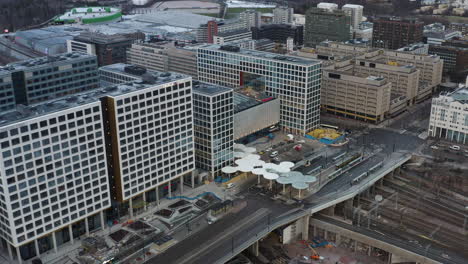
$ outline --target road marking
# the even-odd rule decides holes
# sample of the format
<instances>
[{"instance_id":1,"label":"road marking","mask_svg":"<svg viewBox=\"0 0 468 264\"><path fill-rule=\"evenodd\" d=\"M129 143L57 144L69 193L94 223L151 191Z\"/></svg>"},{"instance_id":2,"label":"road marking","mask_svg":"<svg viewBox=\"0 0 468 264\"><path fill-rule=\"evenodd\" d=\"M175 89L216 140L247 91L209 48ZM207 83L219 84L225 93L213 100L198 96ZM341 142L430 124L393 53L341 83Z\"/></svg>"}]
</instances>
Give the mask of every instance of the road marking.
<instances>
[{"instance_id":1,"label":"road marking","mask_svg":"<svg viewBox=\"0 0 468 264\"><path fill-rule=\"evenodd\" d=\"M216 239L209 243L207 242L203 244L199 247L190 251L193 253L187 256L182 256L182 259L178 259L175 263L181 264L188 262L192 262L198 257L196 256L212 247L227 237L232 235L232 234L237 232L241 229L244 228L247 223L254 222L264 217L270 211L265 208L263 208L255 212L251 217L245 218L241 221L237 223L235 227L231 229L227 232L223 233L223 235L216 237Z\"/></svg>"}]
</instances>

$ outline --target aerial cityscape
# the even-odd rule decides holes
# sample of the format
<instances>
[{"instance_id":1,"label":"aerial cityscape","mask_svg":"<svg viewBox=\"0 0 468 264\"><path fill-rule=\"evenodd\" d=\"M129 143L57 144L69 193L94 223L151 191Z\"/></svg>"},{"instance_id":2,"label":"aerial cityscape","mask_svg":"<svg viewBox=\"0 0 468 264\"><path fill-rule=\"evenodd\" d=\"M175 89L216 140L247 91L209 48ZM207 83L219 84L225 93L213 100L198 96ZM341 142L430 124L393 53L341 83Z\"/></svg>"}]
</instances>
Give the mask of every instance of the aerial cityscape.
<instances>
[{"instance_id":1,"label":"aerial cityscape","mask_svg":"<svg viewBox=\"0 0 468 264\"><path fill-rule=\"evenodd\" d=\"M0 10L0 264L309 264L468 264L468 2L459 0L330 0L326 2L314 0L2 0Z\"/></svg>"}]
</instances>

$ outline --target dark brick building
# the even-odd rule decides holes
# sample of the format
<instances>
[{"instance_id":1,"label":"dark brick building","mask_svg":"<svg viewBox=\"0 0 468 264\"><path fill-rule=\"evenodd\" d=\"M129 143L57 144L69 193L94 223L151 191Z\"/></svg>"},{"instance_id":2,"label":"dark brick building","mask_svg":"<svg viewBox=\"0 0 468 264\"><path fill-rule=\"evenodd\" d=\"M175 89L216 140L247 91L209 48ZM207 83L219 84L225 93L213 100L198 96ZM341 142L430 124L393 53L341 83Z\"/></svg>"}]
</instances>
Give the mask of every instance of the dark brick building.
<instances>
[{"instance_id":1,"label":"dark brick building","mask_svg":"<svg viewBox=\"0 0 468 264\"><path fill-rule=\"evenodd\" d=\"M290 37L294 39L294 45L303 45L303 33L304 29L303 26L297 26L285 24L270 24L268 25L264 25L260 27L252 27L252 39L258 40L261 39L268 39L273 41L282 43L286 43L287 38Z\"/></svg>"},{"instance_id":2,"label":"dark brick building","mask_svg":"<svg viewBox=\"0 0 468 264\"><path fill-rule=\"evenodd\" d=\"M409 45L414 43L418 43L423 41L423 22L418 21L414 19L404 19L392 17L390 18L380 18L374 21L373 20L373 24L372 46L377 48L398 49Z\"/></svg>"}]
</instances>

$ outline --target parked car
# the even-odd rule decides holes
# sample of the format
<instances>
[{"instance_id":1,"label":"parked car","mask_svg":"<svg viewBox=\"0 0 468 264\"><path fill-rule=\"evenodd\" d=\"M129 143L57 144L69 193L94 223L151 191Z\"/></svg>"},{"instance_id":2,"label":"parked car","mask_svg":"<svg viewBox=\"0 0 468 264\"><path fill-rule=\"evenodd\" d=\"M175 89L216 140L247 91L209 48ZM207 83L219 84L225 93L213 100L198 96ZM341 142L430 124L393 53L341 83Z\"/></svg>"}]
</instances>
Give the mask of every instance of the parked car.
<instances>
[{"instance_id":1,"label":"parked car","mask_svg":"<svg viewBox=\"0 0 468 264\"><path fill-rule=\"evenodd\" d=\"M429 148L437 150L438 148L439 150L439 147L435 145L433 145Z\"/></svg>"},{"instance_id":2,"label":"parked car","mask_svg":"<svg viewBox=\"0 0 468 264\"><path fill-rule=\"evenodd\" d=\"M453 145L449 147L451 150L456 150L456 151L460 150L460 146L454 145Z\"/></svg>"},{"instance_id":3,"label":"parked car","mask_svg":"<svg viewBox=\"0 0 468 264\"><path fill-rule=\"evenodd\" d=\"M234 183L229 183L226 185L226 189L230 189L234 187L235 187Z\"/></svg>"},{"instance_id":4,"label":"parked car","mask_svg":"<svg viewBox=\"0 0 468 264\"><path fill-rule=\"evenodd\" d=\"M277 151L273 151L270 155L271 158L277 157L279 154L279 152Z\"/></svg>"}]
</instances>

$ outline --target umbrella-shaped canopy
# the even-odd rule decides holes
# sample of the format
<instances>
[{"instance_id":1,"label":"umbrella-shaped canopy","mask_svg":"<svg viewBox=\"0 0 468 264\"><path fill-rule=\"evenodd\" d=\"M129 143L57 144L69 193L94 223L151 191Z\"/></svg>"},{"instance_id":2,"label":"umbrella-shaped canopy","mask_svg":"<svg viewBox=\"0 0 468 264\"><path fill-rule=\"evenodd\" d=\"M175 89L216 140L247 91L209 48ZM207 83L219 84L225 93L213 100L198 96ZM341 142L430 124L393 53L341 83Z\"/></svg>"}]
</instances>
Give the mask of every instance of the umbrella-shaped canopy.
<instances>
[{"instance_id":1,"label":"umbrella-shaped canopy","mask_svg":"<svg viewBox=\"0 0 468 264\"><path fill-rule=\"evenodd\" d=\"M279 175L274 173L266 172L267 173L263 174L263 177L266 179L270 180L274 180L280 177L279 176Z\"/></svg>"},{"instance_id":2,"label":"umbrella-shaped canopy","mask_svg":"<svg viewBox=\"0 0 468 264\"><path fill-rule=\"evenodd\" d=\"M249 154L242 152L234 152L233 154L235 158L243 158Z\"/></svg>"},{"instance_id":3,"label":"umbrella-shaped canopy","mask_svg":"<svg viewBox=\"0 0 468 264\"><path fill-rule=\"evenodd\" d=\"M249 153L254 153L256 152L256 148L254 147L245 147L243 150L244 152Z\"/></svg>"},{"instance_id":4,"label":"umbrella-shaped canopy","mask_svg":"<svg viewBox=\"0 0 468 264\"><path fill-rule=\"evenodd\" d=\"M237 172L239 167L227 166L225 168L224 166L221 170L223 173L230 174Z\"/></svg>"},{"instance_id":5,"label":"umbrella-shaped canopy","mask_svg":"<svg viewBox=\"0 0 468 264\"><path fill-rule=\"evenodd\" d=\"M260 160L261 156L260 158L260 155L254 154L247 154L244 158L244 159L253 160Z\"/></svg>"},{"instance_id":6,"label":"umbrella-shaped canopy","mask_svg":"<svg viewBox=\"0 0 468 264\"><path fill-rule=\"evenodd\" d=\"M281 184L290 184L292 183L290 179L286 177L278 177L280 178L276 179L277 182Z\"/></svg>"},{"instance_id":7,"label":"umbrella-shaped canopy","mask_svg":"<svg viewBox=\"0 0 468 264\"><path fill-rule=\"evenodd\" d=\"M307 175L303 177L304 179L302 180L306 183L312 183L317 181L317 177L313 176L312 176Z\"/></svg>"},{"instance_id":8,"label":"umbrella-shaped canopy","mask_svg":"<svg viewBox=\"0 0 468 264\"><path fill-rule=\"evenodd\" d=\"M264 171L266 170L262 168L256 168L252 170L252 173L256 175L262 175L268 172Z\"/></svg>"},{"instance_id":9,"label":"umbrella-shaped canopy","mask_svg":"<svg viewBox=\"0 0 468 264\"><path fill-rule=\"evenodd\" d=\"M294 182L292 185L292 187L299 190L303 190L308 188L308 184L307 184L303 182Z\"/></svg>"},{"instance_id":10,"label":"umbrella-shaped canopy","mask_svg":"<svg viewBox=\"0 0 468 264\"><path fill-rule=\"evenodd\" d=\"M289 161L283 161L285 162L281 162L279 165L283 167L291 168L294 167L294 163Z\"/></svg>"},{"instance_id":11,"label":"umbrella-shaped canopy","mask_svg":"<svg viewBox=\"0 0 468 264\"><path fill-rule=\"evenodd\" d=\"M254 169L252 165L251 167L251 165L242 163L242 164L239 165L239 171L244 172L250 172Z\"/></svg>"}]
</instances>

